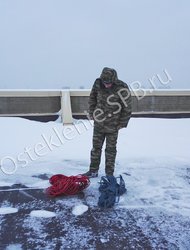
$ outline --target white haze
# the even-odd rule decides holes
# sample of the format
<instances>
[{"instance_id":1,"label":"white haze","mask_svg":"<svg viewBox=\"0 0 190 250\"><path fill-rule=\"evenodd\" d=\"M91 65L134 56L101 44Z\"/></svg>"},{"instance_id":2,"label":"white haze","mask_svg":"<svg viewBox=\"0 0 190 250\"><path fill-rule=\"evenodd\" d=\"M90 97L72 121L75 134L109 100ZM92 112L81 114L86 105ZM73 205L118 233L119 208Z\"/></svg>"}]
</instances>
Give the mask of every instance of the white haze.
<instances>
[{"instance_id":1,"label":"white haze","mask_svg":"<svg viewBox=\"0 0 190 250\"><path fill-rule=\"evenodd\" d=\"M190 2L186 0L154 0L98 0L94 1L84 0L77 1L69 0L0 0L0 88L22 88L26 89L41 88L77 88L81 87L90 88L94 81L99 75L104 66L114 67L118 72L119 78L130 84L135 81L139 81L144 87L150 87L149 78L156 74L160 74L164 80L164 68L169 73L172 79L166 88L190 88L189 66L190 58L190 25ZM162 88L161 84L157 81L157 87Z\"/></svg>"}]
</instances>

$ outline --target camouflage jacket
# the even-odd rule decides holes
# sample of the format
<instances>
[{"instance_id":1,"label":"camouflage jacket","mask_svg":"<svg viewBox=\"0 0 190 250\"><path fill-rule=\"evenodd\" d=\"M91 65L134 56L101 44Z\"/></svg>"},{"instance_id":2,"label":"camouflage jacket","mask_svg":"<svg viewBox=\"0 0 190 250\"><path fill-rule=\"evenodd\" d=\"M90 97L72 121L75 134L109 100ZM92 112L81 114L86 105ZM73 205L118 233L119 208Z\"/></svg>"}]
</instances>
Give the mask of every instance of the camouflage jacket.
<instances>
[{"instance_id":1,"label":"camouflage jacket","mask_svg":"<svg viewBox=\"0 0 190 250\"><path fill-rule=\"evenodd\" d=\"M106 88L103 83L104 79L101 74L101 77L96 79L91 91L89 99L89 112L90 118L94 119L94 126L98 127L103 130L107 132L112 132L116 131L120 127L127 127L127 125L131 116L132 107L131 106L131 94L128 85L120 80L117 79L117 74L114 80L111 88Z\"/></svg>"}]
</instances>

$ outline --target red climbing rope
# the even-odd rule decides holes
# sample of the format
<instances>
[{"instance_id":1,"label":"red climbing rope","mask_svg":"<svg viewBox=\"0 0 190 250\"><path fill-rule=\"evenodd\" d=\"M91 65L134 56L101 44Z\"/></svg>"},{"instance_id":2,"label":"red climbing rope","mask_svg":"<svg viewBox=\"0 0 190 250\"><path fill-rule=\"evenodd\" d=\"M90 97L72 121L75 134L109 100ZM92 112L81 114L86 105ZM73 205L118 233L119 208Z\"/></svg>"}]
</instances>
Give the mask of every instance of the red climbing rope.
<instances>
[{"instance_id":1,"label":"red climbing rope","mask_svg":"<svg viewBox=\"0 0 190 250\"><path fill-rule=\"evenodd\" d=\"M66 176L61 174L57 174L52 176L49 181L52 186L51 186L46 189L46 193L50 196L57 196L65 194L66 195L73 195L83 190L89 186L90 182L89 178L86 176L79 175L75 176Z\"/></svg>"}]
</instances>

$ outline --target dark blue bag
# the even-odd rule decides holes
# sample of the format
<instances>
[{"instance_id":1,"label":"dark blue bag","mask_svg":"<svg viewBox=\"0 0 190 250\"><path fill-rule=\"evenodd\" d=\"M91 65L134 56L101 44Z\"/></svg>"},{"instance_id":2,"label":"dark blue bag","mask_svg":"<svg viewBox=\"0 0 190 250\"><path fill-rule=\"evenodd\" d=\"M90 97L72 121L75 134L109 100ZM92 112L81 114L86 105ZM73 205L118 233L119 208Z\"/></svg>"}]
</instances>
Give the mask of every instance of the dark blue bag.
<instances>
[{"instance_id":1,"label":"dark blue bag","mask_svg":"<svg viewBox=\"0 0 190 250\"><path fill-rule=\"evenodd\" d=\"M123 194L127 191L125 185L125 183L121 175L120 176L116 178L113 176L105 176L101 177L99 190L100 194L98 202L98 206L102 208L109 208L113 207L116 202L119 202L119 196ZM121 179L120 180L119 183L117 183L117 178Z\"/></svg>"}]
</instances>

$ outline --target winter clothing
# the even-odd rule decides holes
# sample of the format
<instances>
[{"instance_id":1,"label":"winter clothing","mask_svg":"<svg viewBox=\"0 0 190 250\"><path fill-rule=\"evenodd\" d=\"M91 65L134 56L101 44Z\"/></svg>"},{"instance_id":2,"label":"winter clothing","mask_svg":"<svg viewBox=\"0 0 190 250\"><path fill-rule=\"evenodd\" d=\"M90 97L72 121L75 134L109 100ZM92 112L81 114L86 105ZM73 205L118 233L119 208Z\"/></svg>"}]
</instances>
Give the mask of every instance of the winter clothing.
<instances>
[{"instance_id":1,"label":"winter clothing","mask_svg":"<svg viewBox=\"0 0 190 250\"><path fill-rule=\"evenodd\" d=\"M127 84L118 79L116 71L114 69L104 68L100 77L100 78L96 79L91 91L89 101L89 113L90 117L94 120L94 126L99 128L105 132L113 132L117 131L119 127L127 127L128 122L131 116L131 94ZM104 87L103 81L111 82L113 83L112 87L108 88Z\"/></svg>"},{"instance_id":2,"label":"winter clothing","mask_svg":"<svg viewBox=\"0 0 190 250\"><path fill-rule=\"evenodd\" d=\"M127 125L131 116L131 94L127 84L118 79L117 72L113 69L108 68L104 68L101 74L100 78L96 79L91 91L89 99L89 115L94 121L93 147L91 151L91 158L90 171L94 172L98 171L101 157L101 152L104 141L106 138L106 143L105 156L106 160L105 165L106 165L105 170L107 175L113 175L116 155L116 147L118 135L118 131L120 128L127 127Z\"/></svg>"},{"instance_id":3,"label":"winter clothing","mask_svg":"<svg viewBox=\"0 0 190 250\"><path fill-rule=\"evenodd\" d=\"M98 171L92 172L93 171L89 171L83 174L82 175L82 176L86 176L90 178L93 178L98 177Z\"/></svg>"},{"instance_id":4,"label":"winter clothing","mask_svg":"<svg viewBox=\"0 0 190 250\"><path fill-rule=\"evenodd\" d=\"M113 175L115 162L116 154L117 152L116 147L118 135L118 130L115 131L111 133L112 132L108 132L108 133L103 131L98 127L94 126L93 139L93 147L91 151L91 157L90 170L93 171L97 171L99 168L101 157L102 147L105 140L106 139L105 159L105 169L106 175Z\"/></svg>"}]
</instances>

